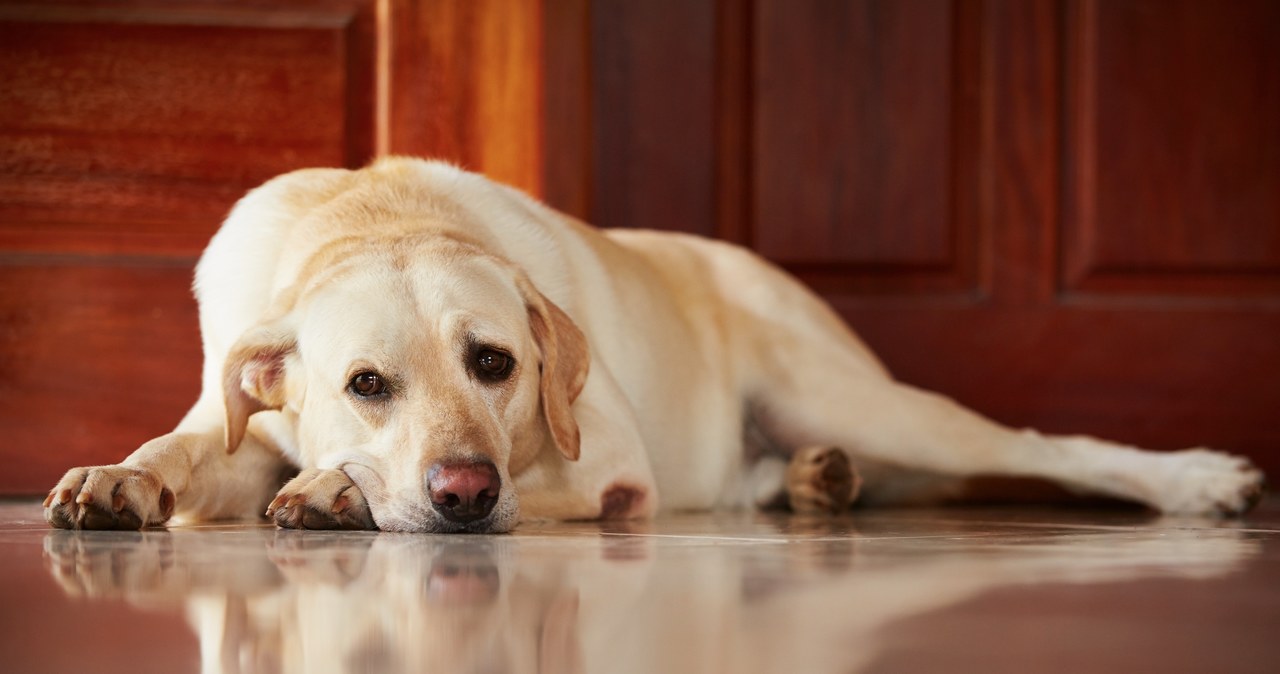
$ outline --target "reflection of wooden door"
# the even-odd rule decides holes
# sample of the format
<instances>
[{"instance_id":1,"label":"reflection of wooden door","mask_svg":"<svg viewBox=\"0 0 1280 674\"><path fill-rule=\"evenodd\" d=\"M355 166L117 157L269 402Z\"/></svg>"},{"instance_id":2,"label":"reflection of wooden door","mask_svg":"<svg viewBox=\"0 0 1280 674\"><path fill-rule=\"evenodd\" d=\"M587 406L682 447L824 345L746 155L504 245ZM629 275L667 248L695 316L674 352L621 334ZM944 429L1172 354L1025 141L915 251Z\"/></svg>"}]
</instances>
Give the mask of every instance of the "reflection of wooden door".
<instances>
[{"instance_id":1,"label":"reflection of wooden door","mask_svg":"<svg viewBox=\"0 0 1280 674\"><path fill-rule=\"evenodd\" d=\"M1203 443L1250 453L1275 472L1280 470L1280 77L1280 3L1263 0L1224 3L1198 0L904 0L684 2L634 3L595 1L582 30L594 69L573 84L551 78L549 86L584 92L581 105L591 111L592 154L581 161L595 181L565 192L598 224L686 229L738 240L786 266L830 299L901 378L946 392L1002 421L1060 432L1088 432L1163 449Z\"/></svg>"},{"instance_id":2,"label":"reflection of wooden door","mask_svg":"<svg viewBox=\"0 0 1280 674\"><path fill-rule=\"evenodd\" d=\"M527 3L342 0L71 0L0 6L0 347L0 466L0 493L37 493L71 466L117 461L138 444L171 428L196 398L201 350L190 286L193 263L229 208L246 190L280 172L307 166L359 166L378 151L445 155L531 189L538 189L537 36L536 6Z\"/></svg>"}]
</instances>

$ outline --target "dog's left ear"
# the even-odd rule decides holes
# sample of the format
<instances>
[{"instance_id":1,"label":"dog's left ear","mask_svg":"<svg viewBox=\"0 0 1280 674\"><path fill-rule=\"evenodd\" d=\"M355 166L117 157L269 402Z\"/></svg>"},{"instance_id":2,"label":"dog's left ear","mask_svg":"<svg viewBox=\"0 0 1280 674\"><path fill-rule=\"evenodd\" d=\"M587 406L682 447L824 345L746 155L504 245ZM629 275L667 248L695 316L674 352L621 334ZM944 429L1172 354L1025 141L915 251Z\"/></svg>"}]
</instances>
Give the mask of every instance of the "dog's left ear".
<instances>
[{"instance_id":1,"label":"dog's left ear","mask_svg":"<svg viewBox=\"0 0 1280 674\"><path fill-rule=\"evenodd\" d=\"M285 362L287 357L296 351L297 345L293 332L275 324L268 324L252 329L244 334L232 348L225 363L223 373L223 388L226 416L226 450L232 454L242 443L250 415L261 411L282 409L286 402L285 375Z\"/></svg>"},{"instance_id":2,"label":"dog's left ear","mask_svg":"<svg viewBox=\"0 0 1280 674\"><path fill-rule=\"evenodd\" d=\"M542 356L540 390L542 410L552 437L560 452L569 460L576 461L580 454L580 438L579 429L572 412L572 404L580 394L586 382L590 361L588 345L584 334L565 312L525 281L520 284L528 306L531 330Z\"/></svg>"}]
</instances>

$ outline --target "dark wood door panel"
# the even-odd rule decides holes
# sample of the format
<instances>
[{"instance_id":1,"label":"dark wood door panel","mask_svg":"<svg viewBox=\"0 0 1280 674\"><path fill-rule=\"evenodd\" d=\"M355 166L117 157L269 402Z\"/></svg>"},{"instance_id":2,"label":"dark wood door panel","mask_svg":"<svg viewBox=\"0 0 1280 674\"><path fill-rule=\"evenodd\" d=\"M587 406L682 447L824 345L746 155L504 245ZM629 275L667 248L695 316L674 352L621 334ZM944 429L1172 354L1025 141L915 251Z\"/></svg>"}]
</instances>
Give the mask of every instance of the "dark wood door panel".
<instances>
[{"instance_id":1,"label":"dark wood door panel","mask_svg":"<svg viewBox=\"0 0 1280 674\"><path fill-rule=\"evenodd\" d=\"M0 445L0 493L31 493L49 486L70 466L117 462L143 442L170 430L196 399L201 359L195 302L189 291L192 268L188 265L117 266L85 264L23 263L8 259L0 268L0 359L0 428L5 429L6 441Z\"/></svg>"},{"instance_id":2,"label":"dark wood door panel","mask_svg":"<svg viewBox=\"0 0 1280 674\"><path fill-rule=\"evenodd\" d=\"M637 227L695 232L710 235L715 233L716 123L716 15L714 3L673 0L634 2L627 0L598 0L592 3L590 14L592 72L590 86L592 112L597 123L587 130L592 140L592 195L588 216L594 224L611 227Z\"/></svg>"},{"instance_id":3,"label":"dark wood door panel","mask_svg":"<svg viewBox=\"0 0 1280 674\"><path fill-rule=\"evenodd\" d=\"M763 2L757 10L754 52L754 244L763 254L782 262L863 264L935 267L951 264L954 255L952 205L954 54L955 20L952 3L859 1L851 2Z\"/></svg>"},{"instance_id":4,"label":"dark wood door panel","mask_svg":"<svg viewBox=\"0 0 1280 674\"><path fill-rule=\"evenodd\" d=\"M372 153L372 50L367 33L367 3L324 3L304 8L301 3L252 4L236 3L102 3L0 8L0 71L6 75L0 94L0 234L18 250L83 250L97 243L113 253L137 242L139 253L197 253L236 198L247 189L276 174L304 166L338 166L362 163Z\"/></svg>"},{"instance_id":5,"label":"dark wood door panel","mask_svg":"<svg viewBox=\"0 0 1280 674\"><path fill-rule=\"evenodd\" d=\"M1190 0L1084 0L1070 4L1067 16L1066 216L1064 222L1064 284L1068 289L1109 293L1280 296L1280 94L1280 4L1267 0L1215 3Z\"/></svg>"},{"instance_id":6,"label":"dark wood door panel","mask_svg":"<svg viewBox=\"0 0 1280 674\"><path fill-rule=\"evenodd\" d=\"M979 157L977 91L988 84L980 81L977 4L968 2L862 0L857 2L759 2L754 19L752 98L752 169L749 241L758 251L795 272L820 291L858 291L871 293L980 295L978 193Z\"/></svg>"},{"instance_id":7,"label":"dark wood door panel","mask_svg":"<svg viewBox=\"0 0 1280 674\"><path fill-rule=\"evenodd\" d=\"M536 194L542 191L541 160L541 62L543 45L540 40L542 3L501 0L389 0L379 4L382 64L380 104L387 106L379 127L379 154L405 154L446 159Z\"/></svg>"}]
</instances>

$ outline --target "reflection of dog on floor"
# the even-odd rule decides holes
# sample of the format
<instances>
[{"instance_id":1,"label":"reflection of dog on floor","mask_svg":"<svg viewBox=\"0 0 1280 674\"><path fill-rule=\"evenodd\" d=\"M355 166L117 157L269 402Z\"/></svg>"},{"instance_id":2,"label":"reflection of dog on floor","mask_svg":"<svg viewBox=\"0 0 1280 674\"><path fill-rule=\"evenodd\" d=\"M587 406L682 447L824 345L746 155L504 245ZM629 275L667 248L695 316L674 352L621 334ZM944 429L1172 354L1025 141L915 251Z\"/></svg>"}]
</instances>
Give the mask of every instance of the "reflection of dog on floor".
<instances>
[{"instance_id":1,"label":"reflection of dog on floor","mask_svg":"<svg viewBox=\"0 0 1280 674\"><path fill-rule=\"evenodd\" d=\"M72 469L46 500L46 517L55 527L134 528L163 523L174 513L197 518L256 516L265 507L284 527L497 532L526 520L648 517L659 508L686 510L773 499L786 487L796 510L837 510L850 505L860 477L866 502L903 502L938 493L940 480L995 474L1046 478L1076 489L1138 501L1166 512L1236 514L1260 494L1261 474L1244 459L1204 449L1155 454L1089 438L1045 436L998 425L944 398L897 382L833 312L801 284L744 249L682 234L594 230L503 186L440 163L389 158L361 171L309 170L286 174L253 191L238 204L201 259L196 278L205 355L202 396L173 432L146 443L119 465ZM280 490L281 470L304 469Z\"/></svg>"},{"instance_id":2,"label":"reflection of dog on floor","mask_svg":"<svg viewBox=\"0 0 1280 674\"><path fill-rule=\"evenodd\" d=\"M952 538L877 538L867 552L858 537L792 539L784 545L770 545L767 538L745 543L657 544L648 536L513 537L477 538L331 534L254 529L213 535L200 531L142 532L134 546L74 532L48 532L45 545L48 568L71 596L121 597L148 610L184 611L199 636L208 671L435 671L444 663L455 672L524 672L803 671L810 674L858 671L875 662L884 647L937 643L938 635L913 629L907 619L926 616L990 592L1024 585L1105 583L1137 580L1217 578L1233 572L1260 550L1259 543L1231 529L1128 528L1050 536L986 536L978 549L957 546ZM226 550L225 534L256 539L210 565L210 545Z\"/></svg>"}]
</instances>

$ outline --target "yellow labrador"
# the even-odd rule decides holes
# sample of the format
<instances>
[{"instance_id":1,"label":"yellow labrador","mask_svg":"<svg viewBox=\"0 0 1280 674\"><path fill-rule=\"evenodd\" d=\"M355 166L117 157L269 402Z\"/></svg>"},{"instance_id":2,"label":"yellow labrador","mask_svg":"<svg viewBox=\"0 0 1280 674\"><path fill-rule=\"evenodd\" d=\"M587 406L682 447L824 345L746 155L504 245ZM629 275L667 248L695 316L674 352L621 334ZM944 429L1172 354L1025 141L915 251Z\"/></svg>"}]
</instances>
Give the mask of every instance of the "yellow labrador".
<instances>
[{"instance_id":1,"label":"yellow labrador","mask_svg":"<svg viewBox=\"0 0 1280 674\"><path fill-rule=\"evenodd\" d=\"M743 248L686 235L591 229L511 189L442 163L388 158L364 170L303 170L274 179L241 200L207 249L195 274L205 357L202 395L173 432L146 443L118 465L71 469L45 500L49 523L65 528L136 528L164 523L173 515L202 520L271 514L282 527L502 532L524 519L634 518L666 510L702 509L774 500L785 486L797 510L834 510L850 504L861 477L863 502L899 502L937 493L942 480L993 474L1047 478L1076 489L1130 499L1167 512L1235 514L1246 510L1261 492L1262 474L1244 459L1205 449L1157 454L1085 437L1058 437L1002 427L938 395L900 384L822 301L795 280ZM281 488L282 475L292 467L303 471Z\"/></svg>"}]
</instances>

